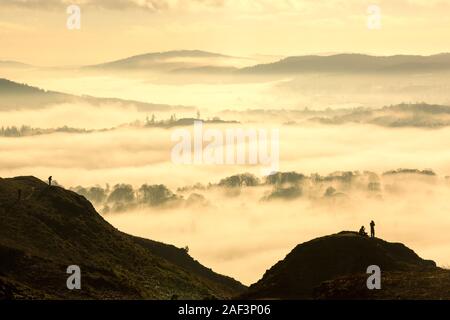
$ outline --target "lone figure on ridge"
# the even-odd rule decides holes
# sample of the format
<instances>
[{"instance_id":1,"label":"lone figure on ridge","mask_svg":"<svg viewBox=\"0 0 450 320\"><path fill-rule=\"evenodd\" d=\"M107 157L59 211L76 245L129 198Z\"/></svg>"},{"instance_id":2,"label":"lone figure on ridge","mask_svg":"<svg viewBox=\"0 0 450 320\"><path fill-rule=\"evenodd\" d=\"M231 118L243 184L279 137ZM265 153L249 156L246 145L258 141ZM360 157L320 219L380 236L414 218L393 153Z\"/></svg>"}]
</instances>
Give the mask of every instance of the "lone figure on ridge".
<instances>
[{"instance_id":1,"label":"lone figure on ridge","mask_svg":"<svg viewBox=\"0 0 450 320\"><path fill-rule=\"evenodd\" d=\"M375 224L373 220L370 223L370 230L371 238L374 238L375 236Z\"/></svg>"}]
</instances>

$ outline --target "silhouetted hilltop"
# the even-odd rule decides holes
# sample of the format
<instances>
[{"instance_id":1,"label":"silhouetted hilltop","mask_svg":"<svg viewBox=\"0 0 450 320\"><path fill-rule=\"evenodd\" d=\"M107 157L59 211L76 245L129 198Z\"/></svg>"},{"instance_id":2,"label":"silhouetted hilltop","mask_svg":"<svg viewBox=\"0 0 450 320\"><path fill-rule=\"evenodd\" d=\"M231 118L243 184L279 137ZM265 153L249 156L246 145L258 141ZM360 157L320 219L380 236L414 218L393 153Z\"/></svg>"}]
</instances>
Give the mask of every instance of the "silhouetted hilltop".
<instances>
[{"instance_id":1,"label":"silhouetted hilltop","mask_svg":"<svg viewBox=\"0 0 450 320\"><path fill-rule=\"evenodd\" d=\"M204 267L189 256L185 250L153 241L134 237L121 232L114 228L99 215L89 201L76 193L56 186L50 187L45 183L34 177L18 177L7 179L0 179L0 249L0 298L23 298L130 299L169 299L173 297L197 299L215 298L226 298L242 292L245 288L242 284L228 277L222 276ZM72 264L81 266L82 276L82 289L70 291L66 287L66 268ZM22 198L18 200L18 189L22 190Z\"/></svg>"},{"instance_id":2,"label":"silhouetted hilltop","mask_svg":"<svg viewBox=\"0 0 450 320\"><path fill-rule=\"evenodd\" d=\"M262 279L250 286L248 292L241 297L251 299L278 298L285 299L309 299L315 297L314 291L322 282L344 276L363 274L361 286L365 287L367 291L366 280L369 275L365 274L368 266L377 264L383 272L391 271L406 272L418 272L422 270L439 270L433 261L421 259L415 252L400 243L391 243L377 238L373 239L359 235L355 232L344 231L337 234L318 238L298 245L288 254L284 260L280 261L265 273Z\"/></svg>"}]
</instances>

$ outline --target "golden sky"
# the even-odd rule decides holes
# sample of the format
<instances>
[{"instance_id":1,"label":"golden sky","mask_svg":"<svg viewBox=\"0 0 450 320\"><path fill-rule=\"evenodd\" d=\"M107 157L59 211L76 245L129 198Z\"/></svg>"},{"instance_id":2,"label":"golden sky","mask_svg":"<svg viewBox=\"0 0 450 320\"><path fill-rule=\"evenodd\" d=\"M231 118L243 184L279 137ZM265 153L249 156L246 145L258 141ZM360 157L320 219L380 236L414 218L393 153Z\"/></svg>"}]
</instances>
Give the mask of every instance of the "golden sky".
<instances>
[{"instance_id":1,"label":"golden sky","mask_svg":"<svg viewBox=\"0 0 450 320\"><path fill-rule=\"evenodd\" d=\"M149 52L185 49L197 49L247 57L255 54L280 55L292 55L351 52L385 55L401 53L410 54L430 54L450 51L450 0L383 0L375 1L353 0L136 0L1 0L0 5L0 59L17 61L46 66L93 64ZM66 26L67 14L66 9L71 4L78 4L81 9L81 30L68 30ZM368 7L372 4L378 5L381 11L381 30L371 30L367 27Z\"/></svg>"}]
</instances>

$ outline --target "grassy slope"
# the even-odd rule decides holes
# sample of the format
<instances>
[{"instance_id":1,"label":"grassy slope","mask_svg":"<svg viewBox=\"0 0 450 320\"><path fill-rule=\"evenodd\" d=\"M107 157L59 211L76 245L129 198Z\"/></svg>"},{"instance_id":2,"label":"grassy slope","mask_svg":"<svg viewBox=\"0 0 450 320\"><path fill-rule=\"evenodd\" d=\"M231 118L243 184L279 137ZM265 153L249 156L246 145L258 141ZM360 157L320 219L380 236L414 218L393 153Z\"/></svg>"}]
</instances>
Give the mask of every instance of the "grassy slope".
<instances>
[{"instance_id":1,"label":"grassy slope","mask_svg":"<svg viewBox=\"0 0 450 320\"><path fill-rule=\"evenodd\" d=\"M141 240L118 231L104 220L84 197L58 187L49 187L41 181L32 177L20 177L11 179L0 179L0 296L2 285L7 292L12 286L20 297L22 292L30 293L29 297L76 298L129 298L168 299L175 295L181 298L201 299L214 297L226 298L241 292L245 287L236 281L210 272L197 272L188 266L178 264L158 255L158 251L142 244ZM82 290L70 291L66 289L66 267L72 264L80 265L82 272ZM22 189L23 194L22 201L17 201L17 189ZM193 261L187 254L182 262ZM158 245L162 248L169 248L162 244ZM171 250L176 257L176 252Z\"/></svg>"}]
</instances>

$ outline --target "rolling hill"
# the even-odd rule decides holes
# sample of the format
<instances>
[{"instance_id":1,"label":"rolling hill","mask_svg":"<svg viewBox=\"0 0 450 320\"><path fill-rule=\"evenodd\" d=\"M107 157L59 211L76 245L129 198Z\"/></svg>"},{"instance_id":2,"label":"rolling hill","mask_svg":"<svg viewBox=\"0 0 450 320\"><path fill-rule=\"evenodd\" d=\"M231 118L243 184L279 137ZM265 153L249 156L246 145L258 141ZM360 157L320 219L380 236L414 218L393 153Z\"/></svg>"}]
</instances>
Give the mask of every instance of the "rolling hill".
<instances>
[{"instance_id":1,"label":"rolling hill","mask_svg":"<svg viewBox=\"0 0 450 320\"><path fill-rule=\"evenodd\" d=\"M3 68L9 68L20 69L33 68L33 66L20 62L16 61L4 60L0 60L0 67Z\"/></svg>"},{"instance_id":2,"label":"rolling hill","mask_svg":"<svg viewBox=\"0 0 450 320\"><path fill-rule=\"evenodd\" d=\"M44 90L24 84L20 84L9 80L0 78L0 111L18 110L32 108L41 108L53 104L63 103L69 101L74 98L73 96L57 92Z\"/></svg>"},{"instance_id":3,"label":"rolling hill","mask_svg":"<svg viewBox=\"0 0 450 320\"><path fill-rule=\"evenodd\" d=\"M350 74L354 73L397 74L445 71L450 71L450 53L443 53L429 56L409 55L376 56L352 53L325 55L290 56L277 61L239 68L234 62L245 59L216 53L212 53L198 50L180 50L174 51L142 54L110 62L84 67L89 69L141 71L161 71L175 73L198 73L248 75L300 74L307 73L343 73Z\"/></svg>"},{"instance_id":4,"label":"rolling hill","mask_svg":"<svg viewBox=\"0 0 450 320\"><path fill-rule=\"evenodd\" d=\"M376 73L380 74L389 73L412 73L425 72L450 71L450 53L441 54L428 56L405 55L385 56L375 56L359 54L338 54L327 56L317 56L313 55L288 57L276 62L265 64L261 64L250 67L242 68L238 73L251 75L278 74L326 73L345 73L349 74L356 73Z\"/></svg>"},{"instance_id":5,"label":"rolling hill","mask_svg":"<svg viewBox=\"0 0 450 320\"><path fill-rule=\"evenodd\" d=\"M329 299L342 298L354 299L365 298L381 298L392 299L398 296L406 299L421 296L426 299L449 298L450 272L436 267L433 261L422 259L413 251L400 243L390 243L378 238L370 238L361 236L354 232L345 232L318 238L298 245L282 260L277 263L265 273L261 280L249 287L248 291L240 297L248 299L302 299L325 298ZM366 270L369 265L378 265L382 272L382 290L368 290L366 286L367 275ZM426 286L415 286L426 276L434 280Z\"/></svg>"},{"instance_id":6,"label":"rolling hill","mask_svg":"<svg viewBox=\"0 0 450 320\"><path fill-rule=\"evenodd\" d=\"M143 54L105 63L83 67L86 69L97 70L133 71L146 72L152 71L163 72L172 72L176 73L193 72L199 73L204 72L228 72L233 71L232 64L233 61L241 60L241 58L198 50L180 50L173 51L150 53Z\"/></svg>"},{"instance_id":7,"label":"rolling hill","mask_svg":"<svg viewBox=\"0 0 450 320\"><path fill-rule=\"evenodd\" d=\"M228 298L243 292L245 287L234 279L220 275L203 266L188 255L185 250L161 243L128 235L119 231L106 222L85 198L75 193L56 186L50 186L34 177L17 177L0 180L0 298L17 299L165 299L177 298L192 299ZM66 268L70 265L79 265L82 273L82 290L67 290L66 285ZM22 190L22 198L18 200L18 189Z\"/></svg>"},{"instance_id":8,"label":"rolling hill","mask_svg":"<svg viewBox=\"0 0 450 320\"><path fill-rule=\"evenodd\" d=\"M404 103L397 105L387 106L377 109L363 108L359 108L344 110L340 110L339 114L323 114L319 116L309 118L310 121L318 122L324 124L342 125L348 123L371 124L386 127L406 127L429 128L436 128L445 127L450 125L450 106L440 105L435 105L423 103L408 104Z\"/></svg>"},{"instance_id":9,"label":"rolling hill","mask_svg":"<svg viewBox=\"0 0 450 320\"><path fill-rule=\"evenodd\" d=\"M428 56L414 55L404 55L376 56L364 54L348 53L321 55L288 56L277 61L266 63L257 63L258 60L250 58L233 56L199 50L174 50L172 51L146 53L94 65L81 66L81 70L90 71L127 71L147 73L152 72L159 72L168 73L173 75L190 73L195 74L219 74L248 75L288 75L318 73L357 74L401 74L422 73L450 71L450 53L442 53ZM12 68L31 68L32 66L23 63L12 61L0 61L0 66Z\"/></svg>"}]
</instances>

